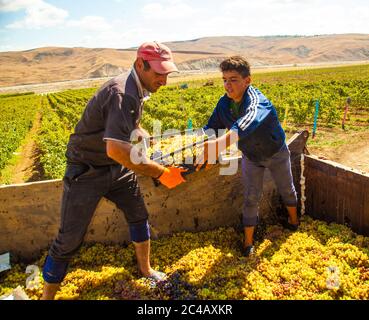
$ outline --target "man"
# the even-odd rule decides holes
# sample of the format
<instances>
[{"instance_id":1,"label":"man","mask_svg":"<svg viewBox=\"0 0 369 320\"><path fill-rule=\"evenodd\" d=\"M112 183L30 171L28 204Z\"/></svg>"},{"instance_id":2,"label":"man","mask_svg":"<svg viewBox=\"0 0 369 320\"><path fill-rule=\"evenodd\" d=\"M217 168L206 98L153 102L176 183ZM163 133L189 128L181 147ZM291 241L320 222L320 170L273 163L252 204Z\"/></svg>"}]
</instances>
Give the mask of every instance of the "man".
<instances>
[{"instance_id":1,"label":"man","mask_svg":"<svg viewBox=\"0 0 369 320\"><path fill-rule=\"evenodd\" d=\"M115 203L124 213L129 226L130 233L135 249L138 267L143 276L159 281L165 279L165 274L153 270L150 265L150 237L147 211L137 181L136 173L156 178L168 188L173 188L185 181L181 175L183 169L172 167L166 168L146 158L140 164L130 156L139 152L131 142L134 133L139 137L147 137L148 133L139 125L144 102L149 96L149 92L156 92L161 86L166 85L168 73L177 72L170 49L165 45L155 42L143 43L138 49L137 57L130 72L116 77L104 84L88 103L81 118L69 140L66 153L67 160L61 209L61 222L59 232L50 249L43 268L43 275L45 283L42 299L53 299L66 274L69 261L81 246L88 227L100 198L104 197Z\"/></svg>"},{"instance_id":2,"label":"man","mask_svg":"<svg viewBox=\"0 0 369 320\"><path fill-rule=\"evenodd\" d=\"M251 81L249 64L242 56L234 56L223 61L220 66L223 76L224 86L226 93L219 101L206 126L202 129L207 130L230 129L226 134L214 140L206 142L204 146L204 151L195 164L198 170L206 163L211 164L219 157L220 153L232 144L238 141L238 147L242 152L242 168L244 187L244 199L243 222L245 239L242 250L244 256L248 256L254 252L253 241L254 230L260 216L258 210L263 188L263 179L265 168L270 169L273 178L288 210L289 218L284 226L292 230L297 230L299 222L297 215L297 198L292 176L290 160L290 153L285 142L285 134L279 122L275 108L269 100L257 89L250 85Z\"/></svg>"}]
</instances>

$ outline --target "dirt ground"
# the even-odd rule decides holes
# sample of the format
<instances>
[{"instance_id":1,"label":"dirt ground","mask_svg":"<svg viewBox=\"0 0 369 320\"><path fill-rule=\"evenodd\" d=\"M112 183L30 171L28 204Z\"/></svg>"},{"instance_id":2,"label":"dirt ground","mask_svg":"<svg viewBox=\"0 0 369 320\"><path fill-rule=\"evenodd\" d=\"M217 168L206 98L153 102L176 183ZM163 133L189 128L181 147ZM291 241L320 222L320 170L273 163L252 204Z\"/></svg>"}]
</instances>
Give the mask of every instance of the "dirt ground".
<instances>
[{"instance_id":1,"label":"dirt ground","mask_svg":"<svg viewBox=\"0 0 369 320\"><path fill-rule=\"evenodd\" d=\"M361 131L344 131L339 128L331 128L329 129L322 129L318 131L315 139L309 138L307 146L308 149L311 154L334 161L363 172L369 173L369 129Z\"/></svg>"},{"instance_id":2,"label":"dirt ground","mask_svg":"<svg viewBox=\"0 0 369 320\"><path fill-rule=\"evenodd\" d=\"M15 164L8 166L8 177L6 182L12 184L17 184L22 183L42 180L43 173L42 167L38 160L39 156L39 151L36 144L35 139L41 124L41 115L38 113L32 127L30 131L25 139L24 145L20 148L19 157Z\"/></svg>"}]
</instances>

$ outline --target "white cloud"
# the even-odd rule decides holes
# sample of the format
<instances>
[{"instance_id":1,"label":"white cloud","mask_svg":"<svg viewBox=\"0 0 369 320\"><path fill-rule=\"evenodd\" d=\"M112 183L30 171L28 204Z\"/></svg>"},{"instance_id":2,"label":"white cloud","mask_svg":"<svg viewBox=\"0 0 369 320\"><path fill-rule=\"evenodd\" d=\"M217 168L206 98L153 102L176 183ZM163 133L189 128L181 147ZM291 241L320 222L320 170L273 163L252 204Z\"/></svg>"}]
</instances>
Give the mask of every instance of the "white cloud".
<instances>
[{"instance_id":1,"label":"white cloud","mask_svg":"<svg viewBox=\"0 0 369 320\"><path fill-rule=\"evenodd\" d=\"M79 20L72 20L67 22L66 25L68 27L75 27L83 29L89 31L99 32L102 31L107 31L112 29L112 26L106 21L104 17L96 16L86 16Z\"/></svg>"},{"instance_id":2,"label":"white cloud","mask_svg":"<svg viewBox=\"0 0 369 320\"><path fill-rule=\"evenodd\" d=\"M223 15L212 16L207 19L203 19L196 24L199 30L211 30L212 25L214 28L214 34L235 35L249 35L253 36L272 35L291 35L295 34L306 35L337 33L365 33L369 32L369 6L352 5L348 6L343 0L328 0L324 1L318 0L266 0L252 1L236 0L234 1L227 1L223 5L219 4L219 10Z\"/></svg>"},{"instance_id":3,"label":"white cloud","mask_svg":"<svg viewBox=\"0 0 369 320\"><path fill-rule=\"evenodd\" d=\"M0 51L15 51L20 49L18 48L17 48L12 45L0 45Z\"/></svg>"},{"instance_id":4,"label":"white cloud","mask_svg":"<svg viewBox=\"0 0 369 320\"><path fill-rule=\"evenodd\" d=\"M42 1L43 0L0 0L0 11L9 12L19 11L20 10L29 8L35 5L39 5Z\"/></svg>"},{"instance_id":5,"label":"white cloud","mask_svg":"<svg viewBox=\"0 0 369 320\"><path fill-rule=\"evenodd\" d=\"M163 19L168 20L175 20L180 18L184 18L188 19L193 16L196 11L195 9L179 0L174 0L170 1L166 1L150 3L146 5L142 8L143 17L144 19L161 20Z\"/></svg>"},{"instance_id":6,"label":"white cloud","mask_svg":"<svg viewBox=\"0 0 369 320\"><path fill-rule=\"evenodd\" d=\"M37 1L38 0L24 1L18 0L14 1L14 4L9 1L2 0L1 5L5 5L1 7L9 11L17 11L22 9L26 9L26 17L22 20L16 21L6 26L6 28L13 29L20 29L24 28L29 29L40 29L46 27L58 26L63 24L68 16L68 12L66 10L58 8L45 2L41 0Z\"/></svg>"},{"instance_id":7,"label":"white cloud","mask_svg":"<svg viewBox=\"0 0 369 320\"><path fill-rule=\"evenodd\" d=\"M24 19L10 23L4 30L9 33L15 33L14 28L22 28L39 29L46 27L58 26L62 27L63 36L51 38L55 45L59 43L65 46L109 47L124 48L138 45L147 40L167 41L186 40L208 36L247 35L253 36L298 34L303 35L338 33L369 33L369 7L366 0L354 0L348 5L346 0L234 0L230 1L218 0L145 0L139 5L132 4L126 8L122 8L122 14L118 15L108 11L82 17L75 12L70 12L79 18L68 19L68 12L58 7L48 4L48 0L0 0L0 13L24 10L25 15ZM36 29L34 47L39 46ZM129 0L112 0L118 3L125 3ZM5 45L4 38L2 33L0 44ZM50 27L50 32L55 31Z\"/></svg>"},{"instance_id":8,"label":"white cloud","mask_svg":"<svg viewBox=\"0 0 369 320\"><path fill-rule=\"evenodd\" d=\"M314 2L311 0L270 0L271 3L280 4L297 4L306 3L310 4Z\"/></svg>"}]
</instances>

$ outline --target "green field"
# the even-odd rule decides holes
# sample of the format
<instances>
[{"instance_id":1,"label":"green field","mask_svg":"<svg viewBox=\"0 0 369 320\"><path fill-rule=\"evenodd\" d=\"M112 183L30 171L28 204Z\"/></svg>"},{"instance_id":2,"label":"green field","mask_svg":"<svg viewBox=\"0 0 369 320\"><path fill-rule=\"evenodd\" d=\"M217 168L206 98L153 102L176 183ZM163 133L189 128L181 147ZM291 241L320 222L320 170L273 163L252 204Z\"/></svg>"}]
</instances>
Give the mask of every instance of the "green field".
<instances>
[{"instance_id":1,"label":"green field","mask_svg":"<svg viewBox=\"0 0 369 320\"><path fill-rule=\"evenodd\" d=\"M285 128L288 133L292 133L302 128L312 128L316 101L319 100L319 111L318 126L327 128L340 127L344 106L347 98L351 97L350 117L346 128L356 130L365 130L369 128L369 65L262 73L256 73L253 77L253 85L261 90L275 105L281 122L285 124ZM1 148L0 169L4 168L14 156L13 154L20 145L31 127L36 114L40 114L42 119L36 142L41 155L39 159L45 179L56 178L61 178L64 172L65 164L64 154L68 140L85 107L87 102L95 92L96 88L71 90L40 96L29 93L25 95L6 95L0 96L0 110L1 114L0 125ZM162 130L173 129L185 129L190 118L194 127L202 127L206 122L218 100L224 93L221 78L210 81L204 79L186 82L188 88L182 89L183 83L172 84L162 88L146 102L142 121L142 125L151 133L153 120L160 120L162 124Z\"/></svg>"}]
</instances>

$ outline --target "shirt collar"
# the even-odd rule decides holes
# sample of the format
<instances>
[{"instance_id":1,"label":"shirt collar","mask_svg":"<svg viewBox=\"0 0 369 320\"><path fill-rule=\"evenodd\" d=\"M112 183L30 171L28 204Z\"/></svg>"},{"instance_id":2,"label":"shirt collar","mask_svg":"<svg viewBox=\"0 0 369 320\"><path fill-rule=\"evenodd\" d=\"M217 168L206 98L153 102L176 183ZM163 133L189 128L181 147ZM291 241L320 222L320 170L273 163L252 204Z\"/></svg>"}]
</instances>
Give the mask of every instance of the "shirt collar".
<instances>
[{"instance_id":1,"label":"shirt collar","mask_svg":"<svg viewBox=\"0 0 369 320\"><path fill-rule=\"evenodd\" d=\"M140 99L141 100L144 102L145 101L149 99L151 94L149 91L144 88L143 87L141 82L133 65L131 69L131 74L132 74L137 86Z\"/></svg>"}]
</instances>

